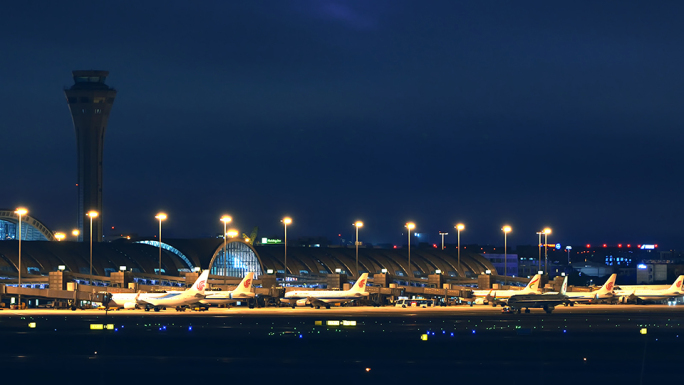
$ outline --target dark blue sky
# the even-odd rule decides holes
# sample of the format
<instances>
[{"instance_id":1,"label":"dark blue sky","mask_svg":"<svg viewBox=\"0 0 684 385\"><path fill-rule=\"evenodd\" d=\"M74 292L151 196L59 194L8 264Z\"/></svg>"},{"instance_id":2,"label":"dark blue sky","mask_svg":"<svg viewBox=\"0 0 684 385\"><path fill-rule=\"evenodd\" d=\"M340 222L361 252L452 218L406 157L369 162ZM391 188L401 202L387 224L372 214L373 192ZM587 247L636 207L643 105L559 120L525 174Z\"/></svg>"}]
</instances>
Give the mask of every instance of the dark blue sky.
<instances>
[{"instance_id":1,"label":"dark blue sky","mask_svg":"<svg viewBox=\"0 0 684 385\"><path fill-rule=\"evenodd\" d=\"M119 90L106 134L104 168L104 225L119 232L156 233L155 212L166 210L165 236L206 237L221 231L220 214L231 213L238 228L247 232L257 224L264 236L282 234L280 217L292 215L291 236L351 236L353 220L363 219L362 241L400 243L404 222L411 220L436 243L438 230L452 229L457 221L466 223L463 242L502 244L501 225L511 224L510 244L536 244L536 230L552 226L554 243L657 243L666 248L684 248L682 221L684 94L684 2L550 2L362 1L304 0L300 1L226 2L14 2L3 5L0 14L0 44L2 77L0 127L4 163L0 207L24 206L53 230L70 230L76 223L76 170L75 135L63 91L74 69L109 69L108 84Z\"/></svg>"}]
</instances>

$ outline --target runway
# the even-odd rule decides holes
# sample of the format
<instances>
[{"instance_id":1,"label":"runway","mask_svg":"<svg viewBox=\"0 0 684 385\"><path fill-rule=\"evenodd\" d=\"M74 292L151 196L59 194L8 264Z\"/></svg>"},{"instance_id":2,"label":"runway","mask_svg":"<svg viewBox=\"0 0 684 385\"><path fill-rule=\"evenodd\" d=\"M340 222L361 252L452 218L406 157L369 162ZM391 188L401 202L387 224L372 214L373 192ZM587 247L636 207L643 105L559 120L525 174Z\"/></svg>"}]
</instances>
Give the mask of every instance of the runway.
<instances>
[{"instance_id":1,"label":"runway","mask_svg":"<svg viewBox=\"0 0 684 385\"><path fill-rule=\"evenodd\" d=\"M579 305L571 308L559 307L550 315L536 308L529 314L502 314L499 307L467 306L426 309L383 307L335 307L331 309L292 308L212 308L208 312L144 311L61 310L41 309L0 311L0 367L12 367L21 372L31 372L32 378L50 380L54 376L31 371L47 362L54 368L66 368L98 379L97 383L119 383L128 376L149 381L237 381L309 384L362 382L397 383L433 381L443 383L473 381L488 383L525 384L535 383L574 384L586 380L634 383L643 375L646 383L670 380L671 369L679 365L684 329L684 306L636 305ZM120 368L121 372L112 376L112 368ZM91 330L92 325L101 325L102 329Z\"/></svg>"}]
</instances>

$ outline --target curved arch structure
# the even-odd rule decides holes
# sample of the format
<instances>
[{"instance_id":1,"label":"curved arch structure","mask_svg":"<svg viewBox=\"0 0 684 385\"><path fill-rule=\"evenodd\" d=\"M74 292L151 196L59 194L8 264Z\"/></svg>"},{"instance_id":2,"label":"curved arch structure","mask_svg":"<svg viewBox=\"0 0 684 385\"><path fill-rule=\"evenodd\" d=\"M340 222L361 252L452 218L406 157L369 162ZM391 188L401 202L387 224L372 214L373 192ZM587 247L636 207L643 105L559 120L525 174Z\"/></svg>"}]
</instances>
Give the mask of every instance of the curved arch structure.
<instances>
[{"instance_id":1,"label":"curved arch structure","mask_svg":"<svg viewBox=\"0 0 684 385\"><path fill-rule=\"evenodd\" d=\"M22 218L22 230L21 228L22 241L54 241L56 240L52 231L51 231L42 223L35 218L28 215L23 215ZM18 216L13 210L4 209L0 209L0 240L16 239L17 234Z\"/></svg>"},{"instance_id":2,"label":"curved arch structure","mask_svg":"<svg viewBox=\"0 0 684 385\"><path fill-rule=\"evenodd\" d=\"M244 277L247 272L255 272L255 278L263 274L262 264L258 255L252 246L248 243L240 239L232 239L227 241L225 249L226 252L224 256L224 245L222 244L215 250L208 266L211 270L210 274L229 277Z\"/></svg>"}]
</instances>

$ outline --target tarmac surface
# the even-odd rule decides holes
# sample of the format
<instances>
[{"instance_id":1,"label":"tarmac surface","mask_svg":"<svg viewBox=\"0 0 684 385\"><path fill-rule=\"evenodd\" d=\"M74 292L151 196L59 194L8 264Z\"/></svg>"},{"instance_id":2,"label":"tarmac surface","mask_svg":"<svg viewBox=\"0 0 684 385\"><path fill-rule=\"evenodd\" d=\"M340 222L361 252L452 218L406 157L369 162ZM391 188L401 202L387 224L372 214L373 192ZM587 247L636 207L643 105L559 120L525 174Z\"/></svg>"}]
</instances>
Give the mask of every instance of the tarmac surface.
<instances>
[{"instance_id":1,"label":"tarmac surface","mask_svg":"<svg viewBox=\"0 0 684 385\"><path fill-rule=\"evenodd\" d=\"M0 311L0 368L14 368L0 375L5 378L21 374L33 380L53 381L57 378L88 379L82 383L119 383L124 380L147 383L203 381L307 384L375 382L384 383L464 382L530 384L573 384L602 381L636 384L660 383L678 378L684 335L684 306L638 305L577 305L573 307L558 307L551 315L534 308L530 314L503 314L500 307L482 306L465 306L429 308L359 307L334 307L330 309L292 308L212 308L206 312L121 310L117 311L32 309Z\"/></svg>"}]
</instances>

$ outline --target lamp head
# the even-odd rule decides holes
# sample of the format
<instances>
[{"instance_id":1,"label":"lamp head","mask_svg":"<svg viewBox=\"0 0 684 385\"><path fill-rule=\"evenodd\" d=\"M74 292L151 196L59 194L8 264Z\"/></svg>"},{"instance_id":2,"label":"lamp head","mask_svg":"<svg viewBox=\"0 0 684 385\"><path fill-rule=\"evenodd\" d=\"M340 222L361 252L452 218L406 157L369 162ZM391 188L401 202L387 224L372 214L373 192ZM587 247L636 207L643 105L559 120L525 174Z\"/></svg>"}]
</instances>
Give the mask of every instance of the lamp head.
<instances>
[{"instance_id":1,"label":"lamp head","mask_svg":"<svg viewBox=\"0 0 684 385\"><path fill-rule=\"evenodd\" d=\"M74 229L73 231L72 229L72 235L76 237L80 235L80 231L78 229Z\"/></svg>"},{"instance_id":2,"label":"lamp head","mask_svg":"<svg viewBox=\"0 0 684 385\"><path fill-rule=\"evenodd\" d=\"M94 218L98 217L99 213L96 211L92 210L90 211L89 211L86 215L92 219L93 218Z\"/></svg>"},{"instance_id":3,"label":"lamp head","mask_svg":"<svg viewBox=\"0 0 684 385\"><path fill-rule=\"evenodd\" d=\"M288 225L292 223L292 219L290 217L286 217L282 219L282 222L286 225Z\"/></svg>"},{"instance_id":4,"label":"lamp head","mask_svg":"<svg viewBox=\"0 0 684 385\"><path fill-rule=\"evenodd\" d=\"M359 221L357 221L354 223L354 227L355 226L358 228L363 227L363 222Z\"/></svg>"},{"instance_id":5,"label":"lamp head","mask_svg":"<svg viewBox=\"0 0 684 385\"><path fill-rule=\"evenodd\" d=\"M508 233L512 231L512 228L509 226L507 225L502 228L502 230L506 233Z\"/></svg>"},{"instance_id":6,"label":"lamp head","mask_svg":"<svg viewBox=\"0 0 684 385\"><path fill-rule=\"evenodd\" d=\"M457 230L460 230L458 231L464 230L465 227L464 224L460 223L455 226Z\"/></svg>"},{"instance_id":7,"label":"lamp head","mask_svg":"<svg viewBox=\"0 0 684 385\"><path fill-rule=\"evenodd\" d=\"M219 220L225 224L229 223L233 220L232 219L231 217L227 215L223 215Z\"/></svg>"},{"instance_id":8,"label":"lamp head","mask_svg":"<svg viewBox=\"0 0 684 385\"><path fill-rule=\"evenodd\" d=\"M17 214L21 216L26 215L28 212L28 210L22 207L15 209L15 214Z\"/></svg>"},{"instance_id":9,"label":"lamp head","mask_svg":"<svg viewBox=\"0 0 684 385\"><path fill-rule=\"evenodd\" d=\"M165 213L161 212L154 217L157 219L161 221L162 221L167 219L167 215Z\"/></svg>"},{"instance_id":10,"label":"lamp head","mask_svg":"<svg viewBox=\"0 0 684 385\"><path fill-rule=\"evenodd\" d=\"M239 233L238 231L234 229L230 229L229 231L228 229L227 235L231 238L232 238L236 237Z\"/></svg>"},{"instance_id":11,"label":"lamp head","mask_svg":"<svg viewBox=\"0 0 684 385\"><path fill-rule=\"evenodd\" d=\"M547 235L550 234L551 234L552 230L551 229L547 227L547 229L546 227L543 231L543 233Z\"/></svg>"},{"instance_id":12,"label":"lamp head","mask_svg":"<svg viewBox=\"0 0 684 385\"><path fill-rule=\"evenodd\" d=\"M61 232L58 232L54 234L54 237L59 241L64 240L62 239L66 238L66 234Z\"/></svg>"},{"instance_id":13,"label":"lamp head","mask_svg":"<svg viewBox=\"0 0 684 385\"><path fill-rule=\"evenodd\" d=\"M415 223L411 222L410 222L406 224L407 229L412 230L416 227Z\"/></svg>"}]
</instances>

